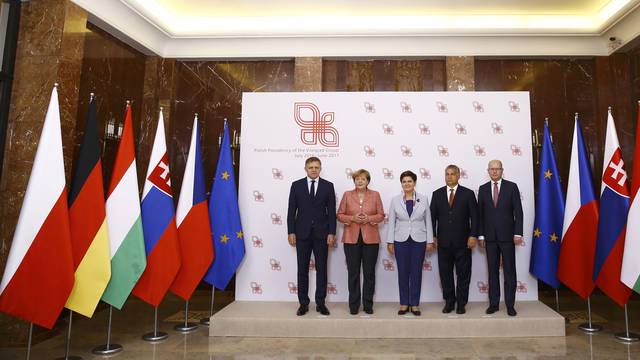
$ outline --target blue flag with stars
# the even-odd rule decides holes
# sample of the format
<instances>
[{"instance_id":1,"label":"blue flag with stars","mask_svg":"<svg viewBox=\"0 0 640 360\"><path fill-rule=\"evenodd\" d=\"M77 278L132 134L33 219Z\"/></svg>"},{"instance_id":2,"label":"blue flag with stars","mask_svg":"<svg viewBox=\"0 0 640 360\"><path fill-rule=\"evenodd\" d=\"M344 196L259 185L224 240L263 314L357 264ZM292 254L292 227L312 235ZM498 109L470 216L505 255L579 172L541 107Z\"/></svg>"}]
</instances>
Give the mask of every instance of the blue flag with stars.
<instances>
[{"instance_id":1,"label":"blue flag with stars","mask_svg":"<svg viewBox=\"0 0 640 360\"><path fill-rule=\"evenodd\" d=\"M563 228L564 212L565 204L554 153L549 133L548 125L545 120L543 142L538 185L538 192L536 201L533 239L530 262L530 273L555 289L560 288L560 282L557 276L561 239Z\"/></svg>"},{"instance_id":2,"label":"blue flag with stars","mask_svg":"<svg viewBox=\"0 0 640 360\"><path fill-rule=\"evenodd\" d=\"M225 120L224 131L215 176L212 186L209 204L209 213L211 221L211 230L214 242L215 257L211 266L204 277L205 281L219 289L224 290L240 264L245 255L244 238L241 223L230 144L228 127Z\"/></svg>"}]
</instances>

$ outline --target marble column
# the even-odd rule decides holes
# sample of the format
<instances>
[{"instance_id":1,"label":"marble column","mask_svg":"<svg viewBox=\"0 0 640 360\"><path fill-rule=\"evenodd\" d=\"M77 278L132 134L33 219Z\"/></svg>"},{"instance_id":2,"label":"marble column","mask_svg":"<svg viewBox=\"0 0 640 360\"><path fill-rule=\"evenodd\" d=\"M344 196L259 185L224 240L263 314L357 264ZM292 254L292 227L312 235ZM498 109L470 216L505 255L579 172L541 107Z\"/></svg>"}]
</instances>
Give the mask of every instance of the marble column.
<instances>
[{"instance_id":1,"label":"marble column","mask_svg":"<svg viewBox=\"0 0 640 360\"><path fill-rule=\"evenodd\" d=\"M8 122L6 144L4 151L4 160L0 183L0 269L5 266L32 166L51 92L54 83L59 83L59 99L66 174L69 181L75 141L75 129L79 88L87 17L86 11L67 0L22 2L15 69ZM0 338L14 344L25 343L27 323L0 313Z\"/></svg>"},{"instance_id":2,"label":"marble column","mask_svg":"<svg viewBox=\"0 0 640 360\"><path fill-rule=\"evenodd\" d=\"M396 62L396 91L423 91L423 63L419 60L402 60Z\"/></svg>"},{"instance_id":3,"label":"marble column","mask_svg":"<svg viewBox=\"0 0 640 360\"><path fill-rule=\"evenodd\" d=\"M321 57L300 57L295 58L294 77L294 85L295 91L304 92L309 92L313 91L318 92L322 91L322 80L323 62Z\"/></svg>"},{"instance_id":4,"label":"marble column","mask_svg":"<svg viewBox=\"0 0 640 360\"><path fill-rule=\"evenodd\" d=\"M465 56L463 57L446 57L446 67L447 91L475 91L475 59L471 56Z\"/></svg>"}]
</instances>

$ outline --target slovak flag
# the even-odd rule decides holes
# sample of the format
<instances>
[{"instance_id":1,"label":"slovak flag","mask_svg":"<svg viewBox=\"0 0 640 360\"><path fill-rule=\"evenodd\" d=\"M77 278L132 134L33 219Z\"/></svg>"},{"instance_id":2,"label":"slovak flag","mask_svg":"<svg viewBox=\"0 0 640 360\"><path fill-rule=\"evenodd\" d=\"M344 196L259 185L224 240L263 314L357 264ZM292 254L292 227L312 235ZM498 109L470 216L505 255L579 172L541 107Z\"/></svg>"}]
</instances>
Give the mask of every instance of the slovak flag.
<instances>
[{"instance_id":1,"label":"slovak flag","mask_svg":"<svg viewBox=\"0 0 640 360\"><path fill-rule=\"evenodd\" d=\"M631 294L631 290L620 279L625 239L627 218L629 206L629 191L627 177L614 121L610 110L608 114L603 168L598 228L593 278L599 288L621 306L626 304Z\"/></svg>"},{"instance_id":2,"label":"slovak flag","mask_svg":"<svg viewBox=\"0 0 640 360\"><path fill-rule=\"evenodd\" d=\"M590 165L578 118L576 114L572 145L570 165L563 226L563 231L558 268L558 279L585 300L590 295L595 286L593 279L594 259L597 233L598 215L598 206L592 181Z\"/></svg>"},{"instance_id":3,"label":"slovak flag","mask_svg":"<svg viewBox=\"0 0 640 360\"><path fill-rule=\"evenodd\" d=\"M198 125L198 119L196 114L193 125L191 141L183 178L181 190L176 213L179 241L181 250L182 266L171 287L171 291L185 300L189 300L198 284L202 279L212 262L214 255L213 243L210 226L205 180L202 165L202 158L200 144L200 133Z\"/></svg>"},{"instance_id":4,"label":"slovak flag","mask_svg":"<svg viewBox=\"0 0 640 360\"><path fill-rule=\"evenodd\" d=\"M147 258L147 267L133 290L133 294L155 307L159 305L175 278L181 266L180 250L176 225L167 150L165 140L163 114L161 109L143 191L141 207L141 213L146 254Z\"/></svg>"}]
</instances>

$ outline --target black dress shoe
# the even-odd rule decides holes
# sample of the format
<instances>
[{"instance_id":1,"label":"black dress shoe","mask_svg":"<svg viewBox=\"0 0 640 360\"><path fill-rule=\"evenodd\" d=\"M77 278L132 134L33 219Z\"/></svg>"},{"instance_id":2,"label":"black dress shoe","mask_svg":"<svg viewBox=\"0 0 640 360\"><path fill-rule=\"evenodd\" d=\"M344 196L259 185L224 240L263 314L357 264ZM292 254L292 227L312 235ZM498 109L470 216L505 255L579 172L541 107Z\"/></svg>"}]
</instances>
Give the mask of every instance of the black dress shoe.
<instances>
[{"instance_id":1,"label":"black dress shoe","mask_svg":"<svg viewBox=\"0 0 640 360\"><path fill-rule=\"evenodd\" d=\"M442 311L444 313L451 313L454 309L454 304L452 303L447 303L444 307Z\"/></svg>"},{"instance_id":2,"label":"black dress shoe","mask_svg":"<svg viewBox=\"0 0 640 360\"><path fill-rule=\"evenodd\" d=\"M323 304L324 305L317 305L316 307L316 311L320 313L321 315L325 315L326 316L330 315L330 313L327 307Z\"/></svg>"},{"instance_id":3,"label":"black dress shoe","mask_svg":"<svg viewBox=\"0 0 640 360\"><path fill-rule=\"evenodd\" d=\"M508 307L510 308L507 308L507 314L510 316L516 316L517 314L516 310L512 307Z\"/></svg>"},{"instance_id":4,"label":"black dress shoe","mask_svg":"<svg viewBox=\"0 0 640 360\"><path fill-rule=\"evenodd\" d=\"M358 313L358 309L350 309L350 314L353 315L357 315Z\"/></svg>"},{"instance_id":5,"label":"black dress shoe","mask_svg":"<svg viewBox=\"0 0 640 360\"><path fill-rule=\"evenodd\" d=\"M404 315L409 311L407 307L406 309L399 309L397 314L400 315Z\"/></svg>"},{"instance_id":6,"label":"black dress shoe","mask_svg":"<svg viewBox=\"0 0 640 360\"><path fill-rule=\"evenodd\" d=\"M466 312L464 304L463 306L458 306L456 309L456 314L465 314Z\"/></svg>"},{"instance_id":7,"label":"black dress shoe","mask_svg":"<svg viewBox=\"0 0 640 360\"><path fill-rule=\"evenodd\" d=\"M297 316L301 316L305 315L308 311L309 310L308 305L300 305L298 309L296 314Z\"/></svg>"},{"instance_id":8,"label":"black dress shoe","mask_svg":"<svg viewBox=\"0 0 640 360\"><path fill-rule=\"evenodd\" d=\"M417 308L411 307L411 313L415 316L421 316L421 311L416 307Z\"/></svg>"},{"instance_id":9,"label":"black dress shoe","mask_svg":"<svg viewBox=\"0 0 640 360\"><path fill-rule=\"evenodd\" d=\"M498 311L499 309L499 307L497 306L490 306L485 310L486 314L492 314Z\"/></svg>"},{"instance_id":10,"label":"black dress shoe","mask_svg":"<svg viewBox=\"0 0 640 360\"><path fill-rule=\"evenodd\" d=\"M364 310L365 313L368 314L372 314L374 313L373 308L365 307Z\"/></svg>"}]
</instances>

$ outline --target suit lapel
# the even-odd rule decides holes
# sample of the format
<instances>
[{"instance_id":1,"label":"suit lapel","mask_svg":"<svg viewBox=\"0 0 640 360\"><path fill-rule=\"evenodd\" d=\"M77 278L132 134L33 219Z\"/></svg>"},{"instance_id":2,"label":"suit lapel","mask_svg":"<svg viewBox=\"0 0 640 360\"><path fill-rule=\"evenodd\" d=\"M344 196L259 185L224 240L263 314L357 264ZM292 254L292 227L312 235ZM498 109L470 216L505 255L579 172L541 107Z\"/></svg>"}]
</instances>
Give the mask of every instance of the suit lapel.
<instances>
[{"instance_id":1,"label":"suit lapel","mask_svg":"<svg viewBox=\"0 0 640 360\"><path fill-rule=\"evenodd\" d=\"M410 218L413 218L415 214L420 212L421 210L420 211L421 206L421 202L420 202L418 197L416 197L416 202L414 203L414 207L411 214Z\"/></svg>"},{"instance_id":2,"label":"suit lapel","mask_svg":"<svg viewBox=\"0 0 640 360\"><path fill-rule=\"evenodd\" d=\"M501 184L499 191L498 200L496 207L496 208L500 207L500 205L503 201L503 197L505 197L507 193L507 189L508 185L505 181L506 180L502 179Z\"/></svg>"}]
</instances>

